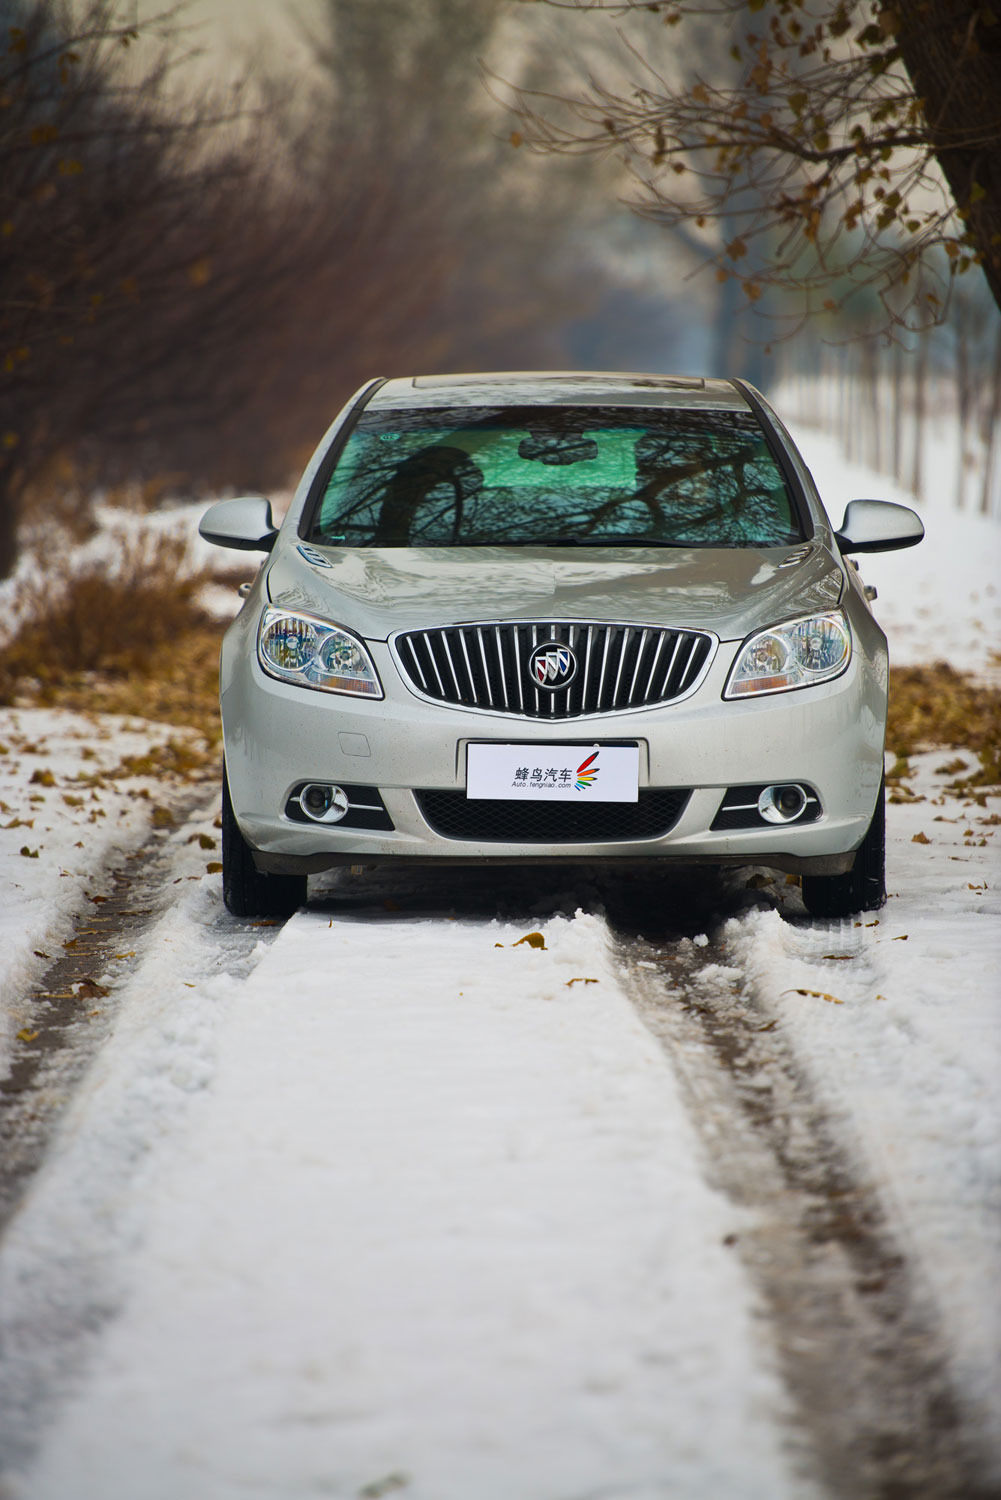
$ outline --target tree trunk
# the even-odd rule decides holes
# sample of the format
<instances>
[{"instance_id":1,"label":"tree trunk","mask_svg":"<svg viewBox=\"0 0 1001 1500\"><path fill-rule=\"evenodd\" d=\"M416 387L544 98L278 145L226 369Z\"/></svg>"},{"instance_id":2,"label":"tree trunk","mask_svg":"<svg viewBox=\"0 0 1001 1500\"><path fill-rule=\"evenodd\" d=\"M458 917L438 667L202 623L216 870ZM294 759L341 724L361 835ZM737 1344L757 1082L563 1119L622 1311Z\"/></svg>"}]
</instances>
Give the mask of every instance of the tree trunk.
<instances>
[{"instance_id":1,"label":"tree trunk","mask_svg":"<svg viewBox=\"0 0 1001 1500\"><path fill-rule=\"evenodd\" d=\"M898 21L897 43L918 97L924 101L924 112L936 154L956 204L975 242L992 295L1001 310L1001 10L973 0L898 0L892 8Z\"/></svg>"},{"instance_id":2,"label":"tree trunk","mask_svg":"<svg viewBox=\"0 0 1001 1500\"><path fill-rule=\"evenodd\" d=\"M979 509L982 515L990 515L992 507L992 495L994 475L997 469L999 439L1001 435L1001 359L1001 325L998 326L995 342L991 389L982 426L982 436L984 448L983 465L983 478Z\"/></svg>"},{"instance_id":3,"label":"tree trunk","mask_svg":"<svg viewBox=\"0 0 1001 1500\"><path fill-rule=\"evenodd\" d=\"M16 488L14 463L5 463L0 454L0 580L8 577L15 567L18 555L18 535L19 507Z\"/></svg>"},{"instance_id":4,"label":"tree trunk","mask_svg":"<svg viewBox=\"0 0 1001 1500\"><path fill-rule=\"evenodd\" d=\"M913 405L914 433L910 487L917 498L921 498L923 485L923 465L924 433L929 353L929 345L927 337L921 337L918 342Z\"/></svg>"},{"instance_id":5,"label":"tree trunk","mask_svg":"<svg viewBox=\"0 0 1001 1500\"><path fill-rule=\"evenodd\" d=\"M956 507L960 510L964 508L966 487L967 449L971 400L970 359L969 308L964 299L956 298L954 314L955 360L953 387L957 416L958 446L956 485Z\"/></svg>"}]
</instances>

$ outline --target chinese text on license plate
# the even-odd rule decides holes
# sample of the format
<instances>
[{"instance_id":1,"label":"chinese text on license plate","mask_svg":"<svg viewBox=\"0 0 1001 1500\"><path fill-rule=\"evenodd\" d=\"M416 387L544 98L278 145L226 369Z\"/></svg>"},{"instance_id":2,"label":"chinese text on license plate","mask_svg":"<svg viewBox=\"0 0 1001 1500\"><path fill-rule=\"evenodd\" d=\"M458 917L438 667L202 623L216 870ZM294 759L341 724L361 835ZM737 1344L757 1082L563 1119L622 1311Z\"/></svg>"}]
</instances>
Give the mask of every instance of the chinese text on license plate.
<instances>
[{"instance_id":1,"label":"chinese text on license plate","mask_svg":"<svg viewBox=\"0 0 1001 1500\"><path fill-rule=\"evenodd\" d=\"M638 798L639 751L637 746L574 745L569 746L486 743L468 745L467 774L467 798L477 799L546 800L620 802L636 802Z\"/></svg>"}]
</instances>

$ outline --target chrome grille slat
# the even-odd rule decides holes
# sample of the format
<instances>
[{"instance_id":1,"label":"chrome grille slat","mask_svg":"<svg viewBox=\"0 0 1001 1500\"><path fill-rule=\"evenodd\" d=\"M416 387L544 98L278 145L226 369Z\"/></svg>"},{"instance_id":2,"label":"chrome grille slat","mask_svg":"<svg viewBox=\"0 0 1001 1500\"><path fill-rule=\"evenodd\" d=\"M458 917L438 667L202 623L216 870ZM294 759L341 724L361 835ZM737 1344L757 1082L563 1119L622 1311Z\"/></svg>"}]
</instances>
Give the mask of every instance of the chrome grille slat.
<instances>
[{"instance_id":1,"label":"chrome grille slat","mask_svg":"<svg viewBox=\"0 0 1001 1500\"><path fill-rule=\"evenodd\" d=\"M646 628L642 630L633 674L627 698L627 704L632 705L634 701L635 690L640 671L642 658L649 632Z\"/></svg>"},{"instance_id":2,"label":"chrome grille slat","mask_svg":"<svg viewBox=\"0 0 1001 1500\"><path fill-rule=\"evenodd\" d=\"M530 621L475 623L402 633L393 640L397 664L405 680L421 695L442 704L517 717L557 721L663 705L688 694L707 668L715 647L713 636L701 631L598 622ZM567 684L541 687L527 675L530 652L551 645L568 646L576 658L576 671Z\"/></svg>"},{"instance_id":3,"label":"chrome grille slat","mask_svg":"<svg viewBox=\"0 0 1001 1500\"><path fill-rule=\"evenodd\" d=\"M422 638L425 644L438 684L441 697L444 698L447 696L437 661L428 632L424 632Z\"/></svg>"},{"instance_id":4,"label":"chrome grille slat","mask_svg":"<svg viewBox=\"0 0 1001 1500\"><path fill-rule=\"evenodd\" d=\"M444 652L455 690L455 702L462 703L462 694L459 684L452 653L447 634L443 631L439 636Z\"/></svg>"},{"instance_id":5,"label":"chrome grille slat","mask_svg":"<svg viewBox=\"0 0 1001 1500\"><path fill-rule=\"evenodd\" d=\"M684 667L679 680L679 691L683 691L688 684L690 668L691 668L694 654L695 642L693 642Z\"/></svg>"},{"instance_id":6,"label":"chrome grille slat","mask_svg":"<svg viewBox=\"0 0 1001 1500\"><path fill-rule=\"evenodd\" d=\"M620 651L614 686L612 692L612 703L619 703L619 691L626 658L628 644L632 633L629 628L624 628L621 633Z\"/></svg>"},{"instance_id":7,"label":"chrome grille slat","mask_svg":"<svg viewBox=\"0 0 1001 1500\"><path fill-rule=\"evenodd\" d=\"M477 626L476 632L484 673L486 692L489 706L494 707L494 700L490 682L490 672L487 660L482 628Z\"/></svg>"},{"instance_id":8,"label":"chrome grille slat","mask_svg":"<svg viewBox=\"0 0 1001 1500\"><path fill-rule=\"evenodd\" d=\"M533 682L534 702L534 707L535 715L539 717L540 709L540 692L538 687ZM538 644L538 626L534 625L531 628L531 649L533 652Z\"/></svg>"},{"instance_id":9,"label":"chrome grille slat","mask_svg":"<svg viewBox=\"0 0 1001 1500\"><path fill-rule=\"evenodd\" d=\"M427 680L419 659L414 641L408 638L405 642L420 680L421 686L426 693L429 689Z\"/></svg>"},{"instance_id":10,"label":"chrome grille slat","mask_svg":"<svg viewBox=\"0 0 1001 1500\"><path fill-rule=\"evenodd\" d=\"M478 695L467 645L465 631L459 630L459 641L461 646L465 668L467 673L470 687L469 695L473 703L477 702Z\"/></svg>"},{"instance_id":11,"label":"chrome grille slat","mask_svg":"<svg viewBox=\"0 0 1001 1500\"><path fill-rule=\"evenodd\" d=\"M603 691L611 642L611 627L604 626L604 644L602 654L602 660L598 684L595 709L600 710Z\"/></svg>"},{"instance_id":12,"label":"chrome grille slat","mask_svg":"<svg viewBox=\"0 0 1001 1500\"><path fill-rule=\"evenodd\" d=\"M676 659L678 655L684 637L679 634L675 643L664 679L661 691L661 696L667 696L669 693L669 685Z\"/></svg>"},{"instance_id":13,"label":"chrome grille slat","mask_svg":"<svg viewBox=\"0 0 1001 1500\"><path fill-rule=\"evenodd\" d=\"M501 630L499 626L495 626L494 629L499 669L499 675L505 710L509 708L509 700L507 688L507 677L505 669Z\"/></svg>"}]
</instances>

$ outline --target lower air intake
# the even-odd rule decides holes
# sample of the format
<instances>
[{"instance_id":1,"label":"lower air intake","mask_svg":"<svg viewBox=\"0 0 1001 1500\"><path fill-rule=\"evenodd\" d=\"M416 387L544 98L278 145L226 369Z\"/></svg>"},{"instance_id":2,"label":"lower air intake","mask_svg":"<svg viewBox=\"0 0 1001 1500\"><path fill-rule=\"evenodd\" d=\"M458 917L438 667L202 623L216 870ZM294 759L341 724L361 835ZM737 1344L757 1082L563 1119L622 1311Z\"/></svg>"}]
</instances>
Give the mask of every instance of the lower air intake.
<instances>
[{"instance_id":1,"label":"lower air intake","mask_svg":"<svg viewBox=\"0 0 1001 1500\"><path fill-rule=\"evenodd\" d=\"M691 794L688 789L643 789L637 803L597 803L569 806L536 801L521 803L498 799L468 799L462 790L428 790L415 793L420 812L433 831L447 839L468 841L525 844L584 844L656 839L665 836L675 826Z\"/></svg>"}]
</instances>

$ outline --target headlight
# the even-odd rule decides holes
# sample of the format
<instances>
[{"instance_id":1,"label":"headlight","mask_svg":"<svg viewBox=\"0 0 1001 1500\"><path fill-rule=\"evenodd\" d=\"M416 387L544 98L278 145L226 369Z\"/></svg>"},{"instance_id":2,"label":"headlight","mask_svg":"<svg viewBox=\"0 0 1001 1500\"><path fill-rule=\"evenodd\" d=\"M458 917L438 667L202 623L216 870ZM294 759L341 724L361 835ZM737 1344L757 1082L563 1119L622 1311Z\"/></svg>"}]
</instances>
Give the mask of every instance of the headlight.
<instances>
[{"instance_id":1,"label":"headlight","mask_svg":"<svg viewBox=\"0 0 1001 1500\"><path fill-rule=\"evenodd\" d=\"M775 693L813 685L838 677L846 668L851 658L851 637L847 623L840 611L790 621L758 633L746 641L735 660L723 697L734 698L754 694Z\"/></svg>"},{"instance_id":2,"label":"headlight","mask_svg":"<svg viewBox=\"0 0 1001 1500\"><path fill-rule=\"evenodd\" d=\"M302 686L330 692L382 698L383 694L374 665L361 642L343 630L319 618L268 606L263 612L258 635L258 659L264 671L270 676Z\"/></svg>"}]
</instances>

